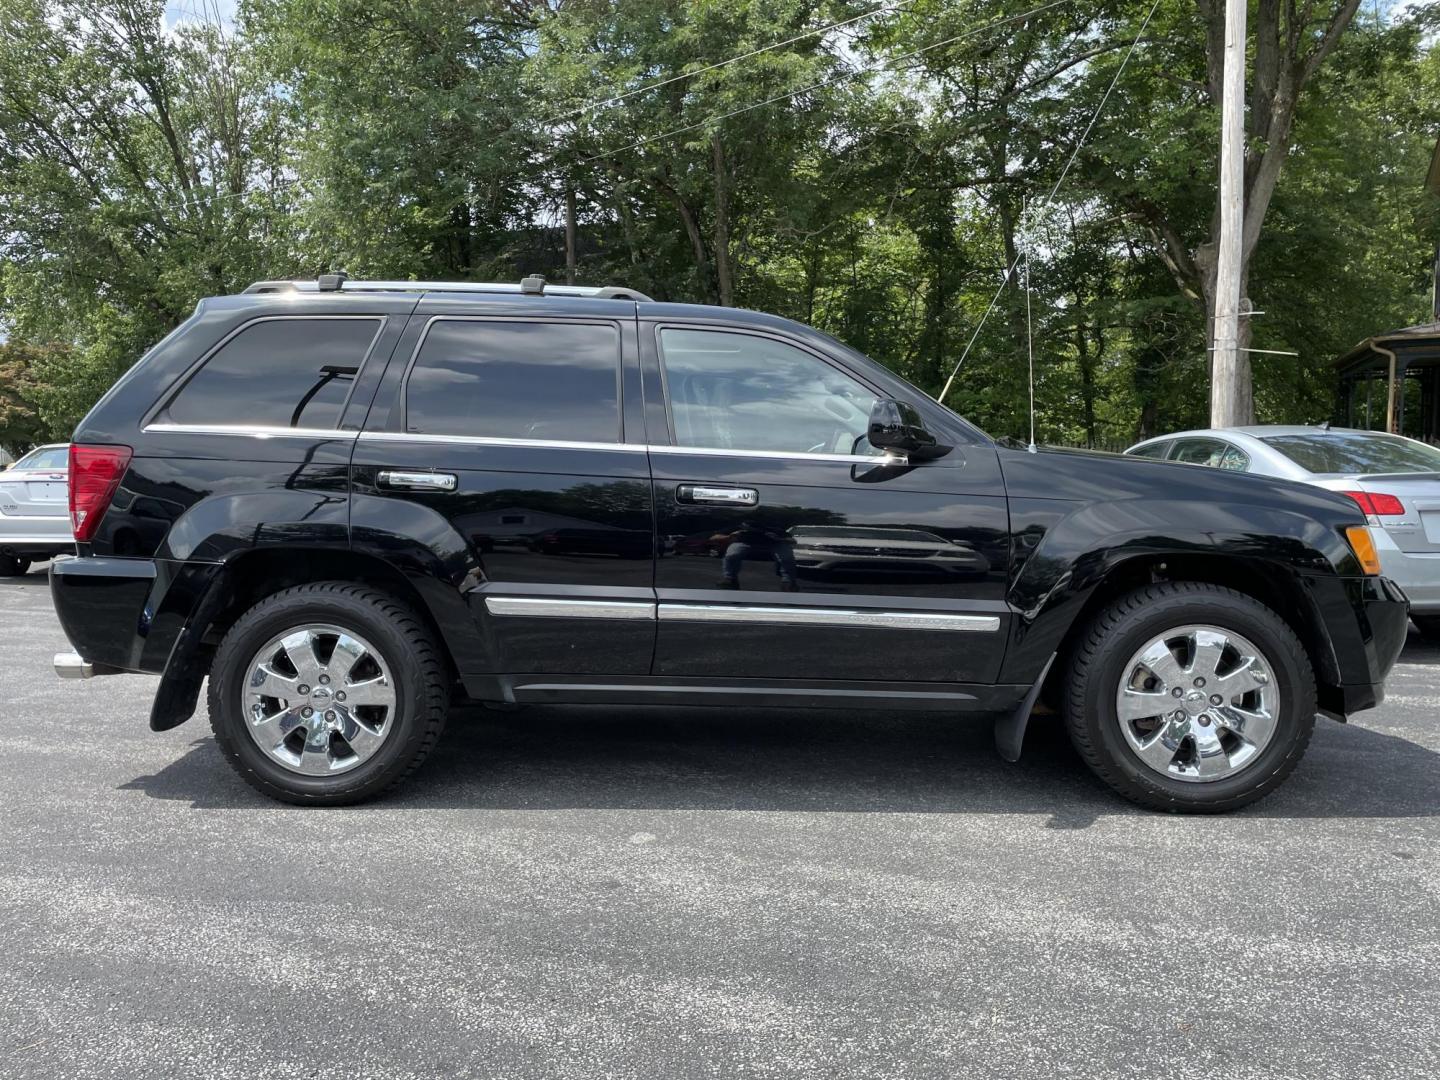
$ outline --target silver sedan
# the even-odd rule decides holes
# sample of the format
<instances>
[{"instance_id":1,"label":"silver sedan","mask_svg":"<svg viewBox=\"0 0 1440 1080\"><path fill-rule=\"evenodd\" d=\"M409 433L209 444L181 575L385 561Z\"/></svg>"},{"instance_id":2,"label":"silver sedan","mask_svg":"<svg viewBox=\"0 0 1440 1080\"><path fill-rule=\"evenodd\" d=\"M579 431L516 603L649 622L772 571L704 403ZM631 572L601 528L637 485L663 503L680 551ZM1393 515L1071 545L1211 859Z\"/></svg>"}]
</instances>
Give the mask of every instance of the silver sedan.
<instances>
[{"instance_id":1,"label":"silver sedan","mask_svg":"<svg viewBox=\"0 0 1440 1080\"><path fill-rule=\"evenodd\" d=\"M1385 575L1402 587L1412 602L1412 620L1427 637L1440 637L1440 449L1405 437L1372 431L1323 427L1266 425L1236 428L1185 431L1140 442L1125 451L1127 455L1261 474L1300 481L1350 495L1365 511Z\"/></svg>"},{"instance_id":2,"label":"silver sedan","mask_svg":"<svg viewBox=\"0 0 1440 1080\"><path fill-rule=\"evenodd\" d=\"M35 449L0 474L0 577L26 573L32 561L74 551L68 501L68 444L53 444Z\"/></svg>"}]
</instances>

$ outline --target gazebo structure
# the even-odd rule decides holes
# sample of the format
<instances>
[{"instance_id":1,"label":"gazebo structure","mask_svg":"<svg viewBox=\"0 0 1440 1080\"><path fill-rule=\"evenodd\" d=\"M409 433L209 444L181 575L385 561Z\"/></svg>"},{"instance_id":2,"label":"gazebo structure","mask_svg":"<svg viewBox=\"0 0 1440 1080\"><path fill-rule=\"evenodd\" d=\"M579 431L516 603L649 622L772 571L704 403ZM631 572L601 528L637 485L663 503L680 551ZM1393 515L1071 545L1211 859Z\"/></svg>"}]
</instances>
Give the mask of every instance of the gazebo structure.
<instances>
[{"instance_id":1,"label":"gazebo structure","mask_svg":"<svg viewBox=\"0 0 1440 1080\"><path fill-rule=\"evenodd\" d=\"M1364 340L1334 361L1339 381L1338 421L1347 426L1383 430L1440 444L1440 248L1437 248L1432 291L1432 322L1376 334ZM1440 142L1438 142L1425 181L1426 190L1440 198Z\"/></svg>"}]
</instances>

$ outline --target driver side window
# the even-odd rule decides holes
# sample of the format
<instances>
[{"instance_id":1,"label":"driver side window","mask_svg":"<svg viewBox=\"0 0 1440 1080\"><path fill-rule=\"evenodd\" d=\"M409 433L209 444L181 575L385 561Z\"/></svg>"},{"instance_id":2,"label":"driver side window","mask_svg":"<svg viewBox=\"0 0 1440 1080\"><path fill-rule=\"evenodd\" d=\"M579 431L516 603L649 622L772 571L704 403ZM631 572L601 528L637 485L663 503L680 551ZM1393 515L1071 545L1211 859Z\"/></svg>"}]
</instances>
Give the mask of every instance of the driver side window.
<instances>
[{"instance_id":1,"label":"driver side window","mask_svg":"<svg viewBox=\"0 0 1440 1080\"><path fill-rule=\"evenodd\" d=\"M792 453L878 454L864 438L875 396L852 378L800 348L766 338L742 333L668 328L660 333L661 354L676 442L678 446Z\"/></svg>"}]
</instances>

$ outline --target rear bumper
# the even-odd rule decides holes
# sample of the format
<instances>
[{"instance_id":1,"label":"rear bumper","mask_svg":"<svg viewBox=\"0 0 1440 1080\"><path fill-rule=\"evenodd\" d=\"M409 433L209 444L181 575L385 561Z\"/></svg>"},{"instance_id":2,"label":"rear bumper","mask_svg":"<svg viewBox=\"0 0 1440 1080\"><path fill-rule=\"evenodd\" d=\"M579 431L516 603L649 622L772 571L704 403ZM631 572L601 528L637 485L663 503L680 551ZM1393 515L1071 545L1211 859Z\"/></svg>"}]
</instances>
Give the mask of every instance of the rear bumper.
<instances>
[{"instance_id":1,"label":"rear bumper","mask_svg":"<svg viewBox=\"0 0 1440 1080\"><path fill-rule=\"evenodd\" d=\"M1403 648L1408 632L1409 601L1403 589L1385 577L1366 577L1312 582L1333 651L1336 678L1324 680L1318 688L1320 711L1340 718L1378 705L1384 699L1383 683Z\"/></svg>"},{"instance_id":2,"label":"rear bumper","mask_svg":"<svg viewBox=\"0 0 1440 1080\"><path fill-rule=\"evenodd\" d=\"M84 678L87 667L93 675L115 671L164 673L176 640L217 570L218 564L174 562L148 559L83 557L56 562L50 569L51 598L62 627L74 650L74 659L64 654L56 657L56 671L64 677Z\"/></svg>"},{"instance_id":3,"label":"rear bumper","mask_svg":"<svg viewBox=\"0 0 1440 1080\"><path fill-rule=\"evenodd\" d=\"M75 551L75 546L68 517L0 515L0 553L27 556L49 555Z\"/></svg>"},{"instance_id":4,"label":"rear bumper","mask_svg":"<svg viewBox=\"0 0 1440 1080\"><path fill-rule=\"evenodd\" d=\"M1440 552L1405 552L1376 542L1383 574L1401 588L1410 602L1411 609L1420 613L1440 613ZM1380 532L1372 529L1372 534Z\"/></svg>"}]
</instances>

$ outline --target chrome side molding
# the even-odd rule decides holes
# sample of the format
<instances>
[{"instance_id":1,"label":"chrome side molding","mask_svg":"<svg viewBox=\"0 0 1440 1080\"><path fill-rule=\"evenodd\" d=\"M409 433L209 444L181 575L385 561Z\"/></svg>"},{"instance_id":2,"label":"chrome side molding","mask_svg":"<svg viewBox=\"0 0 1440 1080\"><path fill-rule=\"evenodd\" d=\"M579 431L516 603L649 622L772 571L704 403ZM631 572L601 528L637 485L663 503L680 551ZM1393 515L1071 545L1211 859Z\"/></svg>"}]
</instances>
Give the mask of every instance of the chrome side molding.
<instances>
[{"instance_id":1,"label":"chrome side molding","mask_svg":"<svg viewBox=\"0 0 1440 1080\"><path fill-rule=\"evenodd\" d=\"M659 605L659 617L663 620L898 629L986 632L999 631L999 616L917 612L875 611L854 609L663 603Z\"/></svg>"},{"instance_id":2,"label":"chrome side molding","mask_svg":"<svg viewBox=\"0 0 1440 1080\"><path fill-rule=\"evenodd\" d=\"M500 616L649 620L842 627L869 629L894 629L978 632L997 632L1000 627L1000 616L833 608L702 604L613 600L578 600L532 597L490 596L484 601L489 614Z\"/></svg>"},{"instance_id":3,"label":"chrome side molding","mask_svg":"<svg viewBox=\"0 0 1440 1080\"><path fill-rule=\"evenodd\" d=\"M656 603L645 601L598 600L576 600L530 597L490 596L485 599L486 610L493 615L508 616L610 619L653 621L656 617Z\"/></svg>"}]
</instances>

